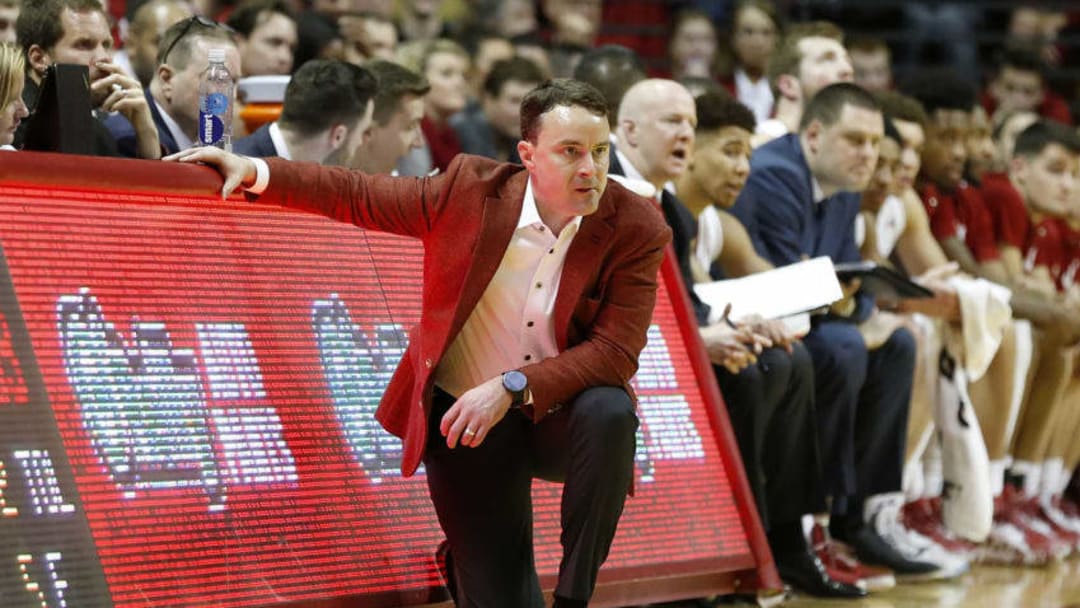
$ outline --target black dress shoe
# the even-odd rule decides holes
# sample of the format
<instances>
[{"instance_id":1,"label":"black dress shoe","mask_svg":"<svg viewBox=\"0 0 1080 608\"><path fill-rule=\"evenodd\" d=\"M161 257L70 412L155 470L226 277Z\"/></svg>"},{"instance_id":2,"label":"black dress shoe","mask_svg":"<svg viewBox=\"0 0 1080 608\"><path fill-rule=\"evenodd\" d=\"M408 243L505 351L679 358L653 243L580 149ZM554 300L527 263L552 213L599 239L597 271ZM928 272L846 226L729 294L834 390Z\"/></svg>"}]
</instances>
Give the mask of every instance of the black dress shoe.
<instances>
[{"instance_id":1,"label":"black dress shoe","mask_svg":"<svg viewBox=\"0 0 1080 608\"><path fill-rule=\"evenodd\" d=\"M916 561L907 558L891 545L881 536L874 531L870 525L864 525L848 538L849 543L855 551L859 560L865 563L888 567L898 575L906 575L911 576L932 574L941 567L932 563Z\"/></svg>"},{"instance_id":2,"label":"black dress shoe","mask_svg":"<svg viewBox=\"0 0 1080 608\"><path fill-rule=\"evenodd\" d=\"M850 584L842 583L831 579L821 561L808 550L773 556L780 576L783 581L804 592L813 596L835 598L861 598L867 595L866 591Z\"/></svg>"}]
</instances>

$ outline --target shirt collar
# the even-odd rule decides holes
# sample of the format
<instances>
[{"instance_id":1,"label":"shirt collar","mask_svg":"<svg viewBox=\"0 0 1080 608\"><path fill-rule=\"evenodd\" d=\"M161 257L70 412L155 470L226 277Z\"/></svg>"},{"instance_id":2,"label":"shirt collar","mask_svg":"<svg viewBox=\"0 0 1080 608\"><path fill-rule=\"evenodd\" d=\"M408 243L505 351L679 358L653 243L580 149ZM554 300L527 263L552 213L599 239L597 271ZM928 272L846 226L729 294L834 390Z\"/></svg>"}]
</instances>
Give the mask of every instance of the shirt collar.
<instances>
[{"instance_id":1,"label":"shirt collar","mask_svg":"<svg viewBox=\"0 0 1080 608\"><path fill-rule=\"evenodd\" d=\"M533 191L532 181L530 176L527 184L520 216L516 227L518 229L535 225L543 225L536 203ZM568 227L572 226L575 234L582 220L582 216L575 216L567 226Z\"/></svg>"},{"instance_id":2,"label":"shirt collar","mask_svg":"<svg viewBox=\"0 0 1080 608\"><path fill-rule=\"evenodd\" d=\"M151 94L151 100L157 108L166 127L176 143L179 150L186 150L192 148L194 144L193 140L187 136L176 122L161 106Z\"/></svg>"},{"instance_id":3,"label":"shirt collar","mask_svg":"<svg viewBox=\"0 0 1080 608\"><path fill-rule=\"evenodd\" d=\"M279 157L288 160L293 160L290 153L288 146L281 132L278 122L274 121L269 127L268 131L276 152Z\"/></svg>"},{"instance_id":4,"label":"shirt collar","mask_svg":"<svg viewBox=\"0 0 1080 608\"><path fill-rule=\"evenodd\" d=\"M818 204L822 202L827 198L824 194L822 189L817 179L813 176L811 177L812 185L812 193L815 204Z\"/></svg>"},{"instance_id":5,"label":"shirt collar","mask_svg":"<svg viewBox=\"0 0 1080 608\"><path fill-rule=\"evenodd\" d=\"M615 153L617 158L623 169L624 177L649 183L633 165L625 155L616 146ZM662 188L657 190L655 196L656 200L659 201L662 195L665 190L674 195L676 191L675 185L673 181L669 181L664 184Z\"/></svg>"}]
</instances>

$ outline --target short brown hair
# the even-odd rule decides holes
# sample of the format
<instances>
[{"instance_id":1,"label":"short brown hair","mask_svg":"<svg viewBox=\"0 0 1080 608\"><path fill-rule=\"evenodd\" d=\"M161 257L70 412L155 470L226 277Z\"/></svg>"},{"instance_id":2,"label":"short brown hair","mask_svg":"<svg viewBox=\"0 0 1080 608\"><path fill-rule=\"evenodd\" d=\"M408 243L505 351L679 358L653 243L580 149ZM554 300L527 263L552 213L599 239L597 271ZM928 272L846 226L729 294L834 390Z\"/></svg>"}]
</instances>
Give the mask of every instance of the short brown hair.
<instances>
[{"instance_id":1,"label":"short brown hair","mask_svg":"<svg viewBox=\"0 0 1080 608\"><path fill-rule=\"evenodd\" d=\"M845 106L851 106L881 112L881 108L872 94L856 84L845 82L840 82L826 86L810 99L805 108L799 127L800 132L806 129L812 122L817 121L826 127L831 126L837 122Z\"/></svg>"},{"instance_id":2,"label":"short brown hair","mask_svg":"<svg viewBox=\"0 0 1080 608\"><path fill-rule=\"evenodd\" d=\"M771 56L767 68L767 75L775 95L776 91L776 83L779 76L784 75L798 76L799 67L803 57L798 44L805 38L829 38L839 42L843 42L843 32L839 27L829 21L815 21L795 24L789 28L780 45Z\"/></svg>"},{"instance_id":3,"label":"short brown hair","mask_svg":"<svg viewBox=\"0 0 1080 608\"><path fill-rule=\"evenodd\" d=\"M538 86L527 94L521 103L521 133L524 140L535 143L539 131L541 116L557 106L576 106L584 108L595 115L606 119L608 115L608 105L602 94L593 86L581 81L572 79L551 79Z\"/></svg>"},{"instance_id":4,"label":"short brown hair","mask_svg":"<svg viewBox=\"0 0 1080 608\"><path fill-rule=\"evenodd\" d=\"M384 60L372 60L363 64L374 76L377 82L376 92L374 98L373 122L380 126L385 126L398 110L401 104L401 99L407 95L422 97L430 91L430 85L424 76L397 63Z\"/></svg>"},{"instance_id":5,"label":"short brown hair","mask_svg":"<svg viewBox=\"0 0 1080 608\"><path fill-rule=\"evenodd\" d=\"M55 46L64 35L61 16L66 8L76 13L93 12L105 13L99 0L35 0L23 2L16 24L16 32L17 40L24 53L28 52L31 46L35 45L47 50Z\"/></svg>"},{"instance_id":6,"label":"short brown hair","mask_svg":"<svg viewBox=\"0 0 1080 608\"><path fill-rule=\"evenodd\" d=\"M915 98L893 91L882 91L874 95L884 113L893 119L915 123L925 126L928 120L927 114L921 103Z\"/></svg>"}]
</instances>

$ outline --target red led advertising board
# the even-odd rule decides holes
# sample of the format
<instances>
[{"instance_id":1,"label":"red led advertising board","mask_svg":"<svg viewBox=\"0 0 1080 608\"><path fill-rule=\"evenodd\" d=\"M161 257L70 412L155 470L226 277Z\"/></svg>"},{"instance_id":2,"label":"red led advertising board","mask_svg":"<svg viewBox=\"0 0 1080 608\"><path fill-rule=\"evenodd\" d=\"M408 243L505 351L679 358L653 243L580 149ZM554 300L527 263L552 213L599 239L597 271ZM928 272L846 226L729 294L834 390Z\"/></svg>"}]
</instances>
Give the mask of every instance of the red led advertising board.
<instances>
[{"instance_id":1,"label":"red led advertising board","mask_svg":"<svg viewBox=\"0 0 1080 608\"><path fill-rule=\"evenodd\" d=\"M420 244L296 212L207 196L218 184L209 168L20 153L5 154L0 181L0 607L332 605L413 606L446 599L433 556L442 536L428 497L424 470L407 479L400 475L400 442L380 428L372 414L405 346L406 330L419 320ZM634 384L640 399L636 494L629 499L600 582L610 598L625 597L633 580L725 572L753 578L763 562L759 529L713 396L700 389L682 327L679 310L663 287ZM538 481L534 486L538 570L552 581L559 561L558 485Z\"/></svg>"}]
</instances>

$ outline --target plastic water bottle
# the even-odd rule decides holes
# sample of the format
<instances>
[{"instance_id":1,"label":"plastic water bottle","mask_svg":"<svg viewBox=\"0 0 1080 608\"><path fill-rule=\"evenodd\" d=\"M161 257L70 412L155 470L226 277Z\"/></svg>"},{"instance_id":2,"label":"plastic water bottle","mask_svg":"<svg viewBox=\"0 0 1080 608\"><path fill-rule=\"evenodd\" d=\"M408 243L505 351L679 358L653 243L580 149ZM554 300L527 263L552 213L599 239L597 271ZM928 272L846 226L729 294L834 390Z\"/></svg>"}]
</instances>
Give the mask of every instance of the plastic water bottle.
<instances>
[{"instance_id":1,"label":"plastic water bottle","mask_svg":"<svg viewBox=\"0 0 1080 608\"><path fill-rule=\"evenodd\" d=\"M208 51L209 65L203 72L198 85L199 117L198 139L200 145L217 147L228 151L232 150L231 134L233 113L234 81L225 64L225 48L213 48Z\"/></svg>"}]
</instances>

